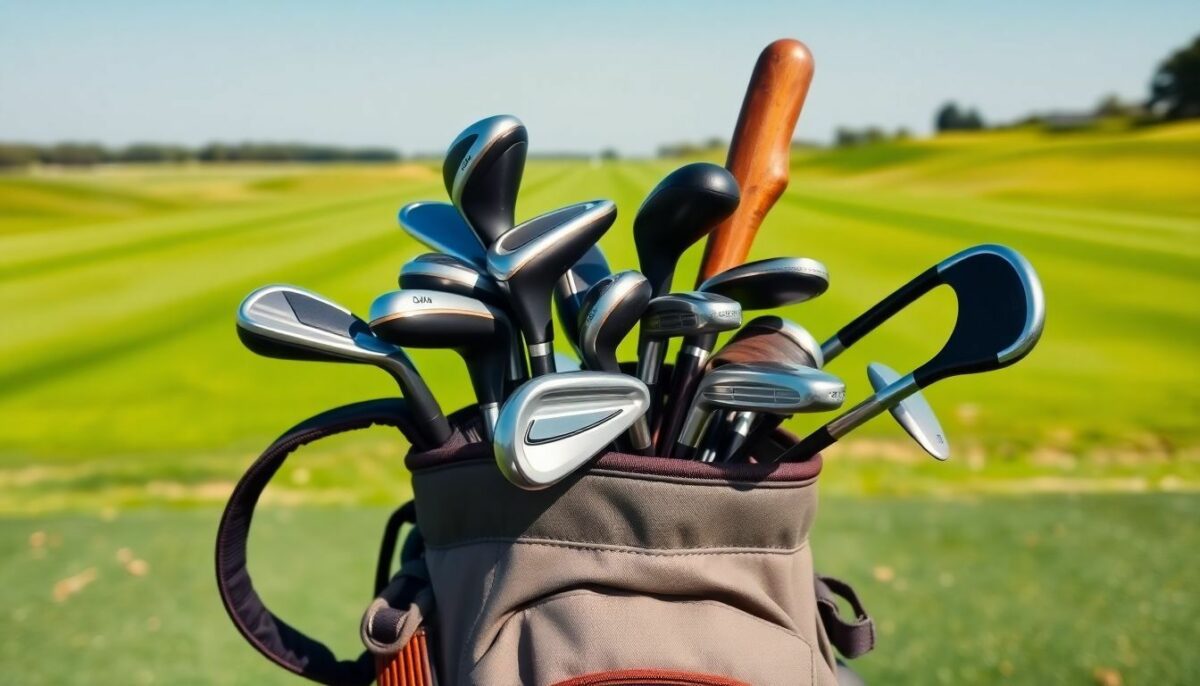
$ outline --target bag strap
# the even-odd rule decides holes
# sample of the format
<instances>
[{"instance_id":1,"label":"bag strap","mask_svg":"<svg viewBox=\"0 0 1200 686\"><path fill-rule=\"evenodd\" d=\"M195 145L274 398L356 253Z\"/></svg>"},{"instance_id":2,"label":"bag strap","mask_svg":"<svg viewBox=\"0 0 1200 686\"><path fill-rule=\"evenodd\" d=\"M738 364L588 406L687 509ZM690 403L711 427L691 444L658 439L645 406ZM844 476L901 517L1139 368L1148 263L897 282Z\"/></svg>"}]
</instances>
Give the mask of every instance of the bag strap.
<instances>
[{"instance_id":1,"label":"bag strap","mask_svg":"<svg viewBox=\"0 0 1200 686\"><path fill-rule=\"evenodd\" d=\"M354 660L339 660L328 647L286 623L268 609L255 589L247 565L247 545L254 510L263 491L290 454L302 446L322 438L375 425L396 427L411 442L419 434L404 400L388 398L354 403L321 413L292 427L269 446L249 468L233 490L220 521L216 543L216 572L218 589L227 613L243 637L268 659L291 672L327 686L355 686L369 684L375 677L372 655L365 651Z\"/></svg>"},{"instance_id":2,"label":"bag strap","mask_svg":"<svg viewBox=\"0 0 1200 686\"><path fill-rule=\"evenodd\" d=\"M853 588L848 584L835 578L818 574L814 577L818 607L823 624L832 644L846 658L853 659L861 656L872 650L875 644L875 632L873 620L870 618ZM838 597L847 600L856 615L853 621L846 621L841 617L838 604Z\"/></svg>"}]
</instances>

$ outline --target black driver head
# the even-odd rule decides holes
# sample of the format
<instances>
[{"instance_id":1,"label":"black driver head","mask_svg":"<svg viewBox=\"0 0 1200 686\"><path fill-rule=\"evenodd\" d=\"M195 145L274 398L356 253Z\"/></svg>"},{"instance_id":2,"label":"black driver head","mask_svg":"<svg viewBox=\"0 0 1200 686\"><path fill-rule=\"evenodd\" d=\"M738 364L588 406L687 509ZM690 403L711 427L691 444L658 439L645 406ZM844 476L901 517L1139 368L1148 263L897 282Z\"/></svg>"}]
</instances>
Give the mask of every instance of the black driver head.
<instances>
[{"instance_id":1,"label":"black driver head","mask_svg":"<svg viewBox=\"0 0 1200 686\"><path fill-rule=\"evenodd\" d=\"M682 253L735 211L740 200L740 191L736 180L724 167L704 162L685 165L669 174L649 194L639 209L634 222L634 236L641 270L650 282L655 298L670 292L673 274Z\"/></svg>"},{"instance_id":2,"label":"black driver head","mask_svg":"<svg viewBox=\"0 0 1200 686\"><path fill-rule=\"evenodd\" d=\"M476 122L460 133L448 150L443 166L443 179L453 204L477 235L484 246L488 247L514 226L515 204L526 160L528 136L525 126L515 116L497 115Z\"/></svg>"}]
</instances>

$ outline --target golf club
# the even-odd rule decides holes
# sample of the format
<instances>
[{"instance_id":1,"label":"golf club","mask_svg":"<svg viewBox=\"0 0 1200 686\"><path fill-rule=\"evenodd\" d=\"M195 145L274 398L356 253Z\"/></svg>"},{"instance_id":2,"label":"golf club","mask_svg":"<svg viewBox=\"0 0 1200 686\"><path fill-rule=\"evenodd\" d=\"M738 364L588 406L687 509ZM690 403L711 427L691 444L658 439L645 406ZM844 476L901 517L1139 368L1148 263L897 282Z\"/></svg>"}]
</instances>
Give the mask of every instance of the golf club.
<instances>
[{"instance_id":1,"label":"golf club","mask_svg":"<svg viewBox=\"0 0 1200 686\"><path fill-rule=\"evenodd\" d=\"M751 364L729 364L702 376L678 439L671 449L670 456L688 459L699 457L704 461L712 461L716 456L715 449L697 456L697 451L712 413L719 409L787 414L822 411L839 408L844 399L844 385L841 380L820 370L770 362Z\"/></svg>"},{"instance_id":2,"label":"golf club","mask_svg":"<svg viewBox=\"0 0 1200 686\"><path fill-rule=\"evenodd\" d=\"M597 282L612 273L603 253L598 245L593 245L556 283L554 294L554 301L559 321L572 347L579 353L579 339L578 320L581 302L588 289Z\"/></svg>"},{"instance_id":3,"label":"golf club","mask_svg":"<svg viewBox=\"0 0 1200 686\"><path fill-rule=\"evenodd\" d=\"M956 323L945 345L934 357L907 375L890 384L808 436L779 456L781 462L807 459L880 413L893 407L917 391L943 379L958 375L985 372L1009 366L1025 357L1035 346L1043 330L1045 310L1043 290L1035 272L1025 258L1009 248L996 245L983 245L967 249L937 264L916 277L845 327L823 349L827 360L922 295L940 285L950 286L957 297L958 311Z\"/></svg>"},{"instance_id":4,"label":"golf club","mask_svg":"<svg viewBox=\"0 0 1200 686\"><path fill-rule=\"evenodd\" d=\"M944 461L950 457L950 449L946 436L934 411L922 393L916 392L888 410L900 425L926 452L939 461ZM874 362L868 366L867 373L873 391L878 392L901 379L900 374L882 363Z\"/></svg>"},{"instance_id":5,"label":"golf club","mask_svg":"<svg viewBox=\"0 0 1200 686\"><path fill-rule=\"evenodd\" d=\"M735 300L709 293L685 292L660 296L651 300L643 316L639 333L639 352L637 375L647 386L651 394L651 406L646 419L653 424L660 410L659 378L667 344L670 338L680 337L715 336L720 332L732 330L741 325L741 307Z\"/></svg>"},{"instance_id":6,"label":"golf club","mask_svg":"<svg viewBox=\"0 0 1200 686\"><path fill-rule=\"evenodd\" d=\"M642 274L632 269L611 275L597 282L588 292L581 305L578 328L582 361L585 369L615 373L621 373L617 352L618 346L641 317L650 300L650 284ZM652 446L649 423L643 414L634 424L629 433L627 445L620 446L632 453L645 454Z\"/></svg>"},{"instance_id":7,"label":"golf club","mask_svg":"<svg viewBox=\"0 0 1200 686\"><path fill-rule=\"evenodd\" d=\"M523 333L529 354L530 367L533 377L554 372L553 330L551 319L552 290L556 281L589 250L611 226L616 217L616 207L611 201L597 200L576 204L544 214L524 222L502 236L489 248L487 259L489 272L508 291L511 307Z\"/></svg>"},{"instance_id":8,"label":"golf club","mask_svg":"<svg viewBox=\"0 0 1200 686\"><path fill-rule=\"evenodd\" d=\"M525 126L515 116L497 115L480 120L462 131L449 148L443 164L443 180L452 202L485 247L489 247L514 226L515 204L524 169L527 152L528 136Z\"/></svg>"},{"instance_id":9,"label":"golf club","mask_svg":"<svg viewBox=\"0 0 1200 686\"><path fill-rule=\"evenodd\" d=\"M398 215L398 220L402 229L422 244L434 250L457 257L482 270L486 270L486 249L456 209L452 205L442 202L423 201L410 203L402 207Z\"/></svg>"},{"instance_id":10,"label":"golf club","mask_svg":"<svg viewBox=\"0 0 1200 686\"><path fill-rule=\"evenodd\" d=\"M462 358L467 367L484 422L485 434L490 438L504 393L511 355L512 327L507 316L502 311L473 298L434 290L398 290L379 296L370 307L370 328L379 338L399 346L455 350Z\"/></svg>"},{"instance_id":11,"label":"golf club","mask_svg":"<svg viewBox=\"0 0 1200 686\"><path fill-rule=\"evenodd\" d=\"M740 302L743 311L756 311L801 303L821 295L829 286L828 271L822 263L808 258L770 258L740 265L714 276L702 283L699 290L724 296ZM670 412L664 412L658 431L660 450L672 445L681 429L687 404L694 393L698 379L717 338L715 334L705 334L686 339L677 356L668 397L673 405Z\"/></svg>"},{"instance_id":12,"label":"golf club","mask_svg":"<svg viewBox=\"0 0 1200 686\"><path fill-rule=\"evenodd\" d=\"M650 192L637 212L633 230L640 268L650 283L654 298L669 293L676 266L683 253L737 208L740 196L738 184L727 170L715 164L700 162L686 165L670 173Z\"/></svg>"},{"instance_id":13,"label":"golf club","mask_svg":"<svg viewBox=\"0 0 1200 686\"><path fill-rule=\"evenodd\" d=\"M544 375L535 378L520 387L501 408L493 442L497 465L508 480L519 487L533 490L545 488L564 478L590 460L626 431L648 409L649 393L639 380L627 375L588 371Z\"/></svg>"},{"instance_id":14,"label":"golf club","mask_svg":"<svg viewBox=\"0 0 1200 686\"><path fill-rule=\"evenodd\" d=\"M425 445L419 447L427 449L444 443L450 437L450 426L439 405L403 350L374 336L366 323L345 308L312 292L290 285L269 285L254 290L241 302L237 317L237 333L243 344L256 354L279 359L366 363L380 367L396 380L412 414L413 423Z\"/></svg>"},{"instance_id":15,"label":"golf club","mask_svg":"<svg viewBox=\"0 0 1200 686\"><path fill-rule=\"evenodd\" d=\"M417 256L402 267L397 282L402 289L433 290L475 298L493 307L507 311L509 302L506 295L495 280L485 272L481 272L470 263L452 255L440 253L428 253ZM510 359L507 374L509 392L529 377L519 331L513 326L511 330Z\"/></svg>"}]
</instances>

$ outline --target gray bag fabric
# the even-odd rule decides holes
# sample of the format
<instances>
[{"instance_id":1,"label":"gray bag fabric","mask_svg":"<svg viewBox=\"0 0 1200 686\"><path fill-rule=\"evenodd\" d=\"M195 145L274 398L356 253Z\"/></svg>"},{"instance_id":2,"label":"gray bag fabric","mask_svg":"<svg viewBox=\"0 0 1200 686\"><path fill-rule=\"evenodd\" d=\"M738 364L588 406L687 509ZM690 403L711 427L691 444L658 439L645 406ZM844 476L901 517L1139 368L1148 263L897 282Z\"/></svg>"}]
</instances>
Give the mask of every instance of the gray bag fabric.
<instances>
[{"instance_id":1,"label":"gray bag fabric","mask_svg":"<svg viewBox=\"0 0 1200 686\"><path fill-rule=\"evenodd\" d=\"M544 491L528 492L509 484L496 468L489 445L475 441L477 430L459 413L459 431L440 449L409 454L423 555L409 554L399 573L363 616L363 639L381 665L409 644L419 629L431 636L428 659L439 685L570 686L618 684L837 685L834 646L847 658L869 651L874 639L872 624L848 585L815 574L808 536L816 513L820 456L802 463L717 465L608 452L582 471ZM849 599L856 618L843 622L838 612L837 595ZM795 439L781 432L767 449L778 449ZM433 683L388 679L380 670L380 683Z\"/></svg>"}]
</instances>

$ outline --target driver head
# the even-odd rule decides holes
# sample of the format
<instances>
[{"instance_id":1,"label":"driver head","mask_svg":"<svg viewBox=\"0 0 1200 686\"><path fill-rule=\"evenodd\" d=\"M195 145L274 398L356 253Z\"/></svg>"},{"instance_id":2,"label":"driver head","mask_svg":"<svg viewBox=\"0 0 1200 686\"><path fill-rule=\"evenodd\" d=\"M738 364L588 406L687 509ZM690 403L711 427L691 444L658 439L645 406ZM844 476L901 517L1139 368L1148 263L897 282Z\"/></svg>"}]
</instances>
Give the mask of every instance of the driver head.
<instances>
[{"instance_id":1,"label":"driver head","mask_svg":"<svg viewBox=\"0 0 1200 686\"><path fill-rule=\"evenodd\" d=\"M497 115L477 121L460 133L448 150L443 166L443 179L451 201L485 246L489 246L514 226L515 203L525 164L528 140L526 128L517 118L510 115Z\"/></svg>"},{"instance_id":2,"label":"driver head","mask_svg":"<svg viewBox=\"0 0 1200 686\"><path fill-rule=\"evenodd\" d=\"M554 371L553 362L551 310L552 292L555 282L591 248L613 223L616 217L616 205L607 199L576 204L541 215L523 223L502 236L489 248L487 259L489 272L508 292L511 306L529 347L531 367L535 376Z\"/></svg>"},{"instance_id":3,"label":"driver head","mask_svg":"<svg viewBox=\"0 0 1200 686\"><path fill-rule=\"evenodd\" d=\"M829 285L828 271L822 263L810 258L771 258L743 264L720 273L706 280L700 285L699 290L724 295L738 301L745 310L762 310L800 303L816 297L825 292Z\"/></svg>"},{"instance_id":4,"label":"driver head","mask_svg":"<svg viewBox=\"0 0 1200 686\"><path fill-rule=\"evenodd\" d=\"M737 182L729 171L715 164L700 162L686 165L670 173L649 194L639 209L634 222L634 237L641 269L651 284L655 297L670 292L673 274L679 259L686 250L731 214L739 205L740 193Z\"/></svg>"},{"instance_id":5,"label":"driver head","mask_svg":"<svg viewBox=\"0 0 1200 686\"><path fill-rule=\"evenodd\" d=\"M844 383L836 377L820 370L772 362L762 362L749 364L729 364L710 372L701 379L673 453L678 456L689 457L700 443L709 419L716 409L785 415L801 412L818 412L839 408L844 400Z\"/></svg>"},{"instance_id":6,"label":"driver head","mask_svg":"<svg viewBox=\"0 0 1200 686\"><path fill-rule=\"evenodd\" d=\"M521 385L501 408L493 442L495 458L500 469L509 481L522 488L534 490L549 487L585 464L630 428L646 411L649 405L649 392L641 382L627 375L582 371L541 376Z\"/></svg>"},{"instance_id":7,"label":"driver head","mask_svg":"<svg viewBox=\"0 0 1200 686\"><path fill-rule=\"evenodd\" d=\"M454 256L475 266L479 269L486 269L486 249L455 208L447 203L422 201L408 204L401 208L398 217L401 227L410 235L424 245L434 250Z\"/></svg>"}]
</instances>

